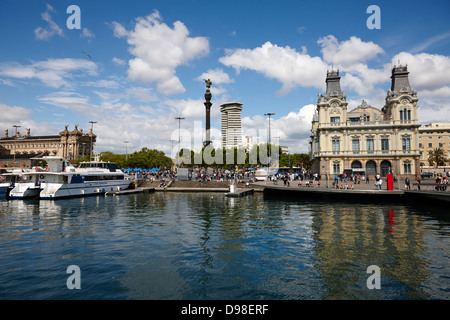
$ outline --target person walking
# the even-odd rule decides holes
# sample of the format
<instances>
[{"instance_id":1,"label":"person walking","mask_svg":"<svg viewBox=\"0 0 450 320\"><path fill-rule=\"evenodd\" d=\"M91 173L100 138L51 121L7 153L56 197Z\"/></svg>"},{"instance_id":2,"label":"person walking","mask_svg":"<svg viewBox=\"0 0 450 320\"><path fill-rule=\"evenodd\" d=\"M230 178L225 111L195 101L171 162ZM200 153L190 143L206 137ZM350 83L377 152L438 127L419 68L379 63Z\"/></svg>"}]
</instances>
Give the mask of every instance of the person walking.
<instances>
[{"instance_id":1,"label":"person walking","mask_svg":"<svg viewBox=\"0 0 450 320\"><path fill-rule=\"evenodd\" d=\"M378 173L375 177L375 187L377 191L379 187L380 191L381 189L381 178L379 174Z\"/></svg>"},{"instance_id":2,"label":"person walking","mask_svg":"<svg viewBox=\"0 0 450 320\"><path fill-rule=\"evenodd\" d=\"M410 190L410 181L408 177L406 177L405 182L405 188L406 190Z\"/></svg>"}]
</instances>

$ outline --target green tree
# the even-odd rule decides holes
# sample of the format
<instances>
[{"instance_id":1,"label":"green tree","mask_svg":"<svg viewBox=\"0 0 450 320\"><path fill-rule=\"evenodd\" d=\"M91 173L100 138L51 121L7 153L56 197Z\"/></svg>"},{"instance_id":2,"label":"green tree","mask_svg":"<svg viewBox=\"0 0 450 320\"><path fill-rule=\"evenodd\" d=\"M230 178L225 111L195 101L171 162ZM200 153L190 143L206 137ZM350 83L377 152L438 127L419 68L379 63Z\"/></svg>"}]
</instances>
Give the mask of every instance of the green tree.
<instances>
[{"instance_id":1,"label":"green tree","mask_svg":"<svg viewBox=\"0 0 450 320\"><path fill-rule=\"evenodd\" d=\"M150 169L155 167L161 169L170 169L172 165L172 159L166 156L165 156L164 152L153 149L149 149L144 147L139 151L137 151L128 156L128 160L124 162L124 166L132 168Z\"/></svg>"},{"instance_id":2,"label":"green tree","mask_svg":"<svg viewBox=\"0 0 450 320\"><path fill-rule=\"evenodd\" d=\"M445 155L445 151L441 148L435 148L434 150L430 150L428 156L428 161L431 166L444 166L448 159L446 159Z\"/></svg>"}]
</instances>

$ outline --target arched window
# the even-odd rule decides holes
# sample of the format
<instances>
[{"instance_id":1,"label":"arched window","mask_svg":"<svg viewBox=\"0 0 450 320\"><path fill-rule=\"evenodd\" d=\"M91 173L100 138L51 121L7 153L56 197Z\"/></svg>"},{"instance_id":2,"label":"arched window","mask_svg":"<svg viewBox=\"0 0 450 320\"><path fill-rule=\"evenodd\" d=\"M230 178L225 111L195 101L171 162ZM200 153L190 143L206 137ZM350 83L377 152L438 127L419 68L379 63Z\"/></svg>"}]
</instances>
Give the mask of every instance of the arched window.
<instances>
[{"instance_id":1,"label":"arched window","mask_svg":"<svg viewBox=\"0 0 450 320\"><path fill-rule=\"evenodd\" d=\"M356 160L352 162L351 167L353 169L358 169L362 168L362 165L360 161Z\"/></svg>"},{"instance_id":2,"label":"arched window","mask_svg":"<svg viewBox=\"0 0 450 320\"><path fill-rule=\"evenodd\" d=\"M369 160L366 164L366 173L369 174L376 174L377 170L376 169L376 164L373 160Z\"/></svg>"},{"instance_id":3,"label":"arched window","mask_svg":"<svg viewBox=\"0 0 450 320\"><path fill-rule=\"evenodd\" d=\"M391 173L391 163L387 160L383 160L380 165L381 175L383 176L387 176L385 175Z\"/></svg>"}]
</instances>

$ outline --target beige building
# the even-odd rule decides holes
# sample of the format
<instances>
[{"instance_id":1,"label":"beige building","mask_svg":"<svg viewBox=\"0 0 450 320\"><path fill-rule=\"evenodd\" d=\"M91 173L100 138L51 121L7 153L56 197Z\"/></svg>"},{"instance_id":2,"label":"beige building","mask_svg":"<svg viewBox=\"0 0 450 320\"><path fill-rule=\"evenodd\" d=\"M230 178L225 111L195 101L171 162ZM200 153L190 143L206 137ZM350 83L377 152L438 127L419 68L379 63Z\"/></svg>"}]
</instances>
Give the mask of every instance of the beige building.
<instances>
[{"instance_id":1,"label":"beige building","mask_svg":"<svg viewBox=\"0 0 450 320\"><path fill-rule=\"evenodd\" d=\"M388 173L404 176L413 176L420 173L419 130L417 111L417 93L409 84L407 66L394 66L391 77L392 81L391 87L387 92L384 106L381 110L371 106L364 101L355 109L348 111L346 95L341 89L339 71L327 71L325 95L319 94L316 111L312 123L311 140L312 170L323 175L328 174L358 173L371 175L378 174L384 176Z\"/></svg>"},{"instance_id":2,"label":"beige building","mask_svg":"<svg viewBox=\"0 0 450 320\"><path fill-rule=\"evenodd\" d=\"M428 159L429 152L435 149L440 148L444 150L445 157L448 159L450 154L450 123L443 123L431 123L427 125L424 125L419 128L419 141L420 161L421 165L425 166L429 166Z\"/></svg>"},{"instance_id":3,"label":"beige building","mask_svg":"<svg viewBox=\"0 0 450 320\"><path fill-rule=\"evenodd\" d=\"M85 134L76 124L74 130L69 131L67 126L58 135L40 136L31 136L31 129L26 129L27 133L23 136L19 131L10 137L8 130L4 130L4 136L0 138L0 154L3 154L1 158L0 164L9 166L13 166L14 159L27 159L37 155L52 154L64 157L69 160L79 159L91 154L91 150L93 150L93 146L96 141L96 135L91 132Z\"/></svg>"}]
</instances>

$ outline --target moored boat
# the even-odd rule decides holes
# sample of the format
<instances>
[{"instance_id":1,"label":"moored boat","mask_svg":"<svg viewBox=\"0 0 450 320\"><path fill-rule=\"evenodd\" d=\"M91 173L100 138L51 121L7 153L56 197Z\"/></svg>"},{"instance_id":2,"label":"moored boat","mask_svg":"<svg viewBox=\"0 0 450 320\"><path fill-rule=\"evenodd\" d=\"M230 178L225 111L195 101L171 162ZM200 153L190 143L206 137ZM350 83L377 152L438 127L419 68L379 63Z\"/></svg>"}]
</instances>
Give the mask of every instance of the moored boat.
<instances>
[{"instance_id":1,"label":"moored boat","mask_svg":"<svg viewBox=\"0 0 450 320\"><path fill-rule=\"evenodd\" d=\"M29 193L39 188L38 195L40 199L55 199L77 197L102 194L108 191L117 191L127 189L131 183L131 178L120 170L114 163L100 161L82 162L79 167L75 167L63 157L49 156L40 159L47 161L47 168L38 170L24 174L28 181L28 186L23 183L20 186L13 189L10 194L12 199L24 198L25 190Z\"/></svg>"},{"instance_id":2,"label":"moored boat","mask_svg":"<svg viewBox=\"0 0 450 320\"><path fill-rule=\"evenodd\" d=\"M0 197L4 197L9 198L11 190L15 187L15 184L21 182L23 178L23 174L29 170L25 169L12 169L14 170L7 171L1 174L0 175Z\"/></svg>"}]
</instances>

